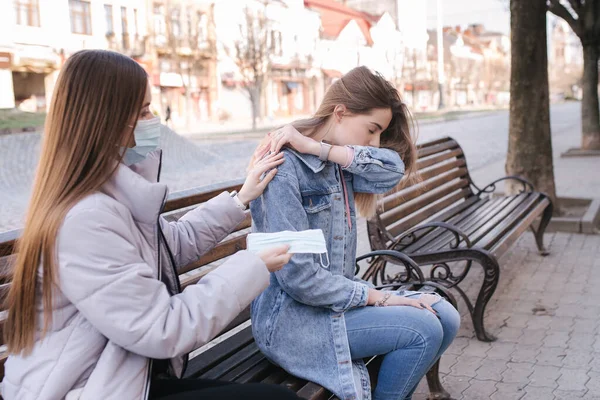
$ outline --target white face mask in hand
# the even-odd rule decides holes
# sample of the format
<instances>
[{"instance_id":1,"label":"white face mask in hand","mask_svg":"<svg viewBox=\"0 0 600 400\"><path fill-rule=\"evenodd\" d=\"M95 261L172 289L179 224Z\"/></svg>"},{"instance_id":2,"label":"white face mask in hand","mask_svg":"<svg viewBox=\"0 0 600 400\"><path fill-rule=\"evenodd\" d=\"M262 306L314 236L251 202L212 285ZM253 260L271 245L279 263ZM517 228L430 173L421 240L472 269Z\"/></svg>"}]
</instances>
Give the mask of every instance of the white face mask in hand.
<instances>
[{"instance_id":1,"label":"white face mask in hand","mask_svg":"<svg viewBox=\"0 0 600 400\"><path fill-rule=\"evenodd\" d=\"M247 249L254 253L258 253L264 250L283 245L290 245L289 252L293 254L298 253L305 253L320 254L321 258L321 265L326 268L329 267L329 262L326 243L322 230L317 229L302 231L286 231L271 233L252 233L247 236ZM323 262L323 254L328 264L326 266Z\"/></svg>"}]
</instances>

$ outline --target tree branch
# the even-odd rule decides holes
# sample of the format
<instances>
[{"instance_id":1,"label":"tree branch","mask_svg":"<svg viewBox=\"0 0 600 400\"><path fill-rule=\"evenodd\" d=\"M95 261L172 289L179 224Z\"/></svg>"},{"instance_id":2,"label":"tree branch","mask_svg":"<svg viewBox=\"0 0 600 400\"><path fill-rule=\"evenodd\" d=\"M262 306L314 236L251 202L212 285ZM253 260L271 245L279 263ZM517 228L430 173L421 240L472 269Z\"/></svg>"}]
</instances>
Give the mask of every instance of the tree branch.
<instances>
[{"instance_id":1,"label":"tree branch","mask_svg":"<svg viewBox=\"0 0 600 400\"><path fill-rule=\"evenodd\" d=\"M575 18L567 9L564 5L560 3L560 0L549 0L548 6L548 10L568 23L577 36L581 38L583 34L583 32L579 23L579 19L575 19Z\"/></svg>"}]
</instances>

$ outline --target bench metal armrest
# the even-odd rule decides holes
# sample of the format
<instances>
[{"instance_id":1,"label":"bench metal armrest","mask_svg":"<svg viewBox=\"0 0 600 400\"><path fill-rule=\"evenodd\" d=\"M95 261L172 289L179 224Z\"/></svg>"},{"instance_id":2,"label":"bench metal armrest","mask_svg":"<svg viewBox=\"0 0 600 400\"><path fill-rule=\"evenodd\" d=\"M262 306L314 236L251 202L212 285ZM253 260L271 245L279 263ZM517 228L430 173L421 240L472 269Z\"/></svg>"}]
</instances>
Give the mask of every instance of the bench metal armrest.
<instances>
[{"instance_id":1,"label":"bench metal armrest","mask_svg":"<svg viewBox=\"0 0 600 400\"><path fill-rule=\"evenodd\" d=\"M371 259L368 263L373 263L386 260L387 261L392 260L406 267L406 274L405 279L401 280L399 278L400 274L398 274L392 279L400 283L407 282L415 282L415 280L411 280L411 277L417 277L416 282L423 284L425 281L424 275L417 263L405 254L394 250L376 250L357 257L356 262L357 268L360 261L367 259ZM382 268L381 273L385 274L385 268Z\"/></svg>"},{"instance_id":2,"label":"bench metal armrest","mask_svg":"<svg viewBox=\"0 0 600 400\"><path fill-rule=\"evenodd\" d=\"M472 181L471 183L475 189L479 192L475 194L478 196L484 193L493 193L496 189L496 183L506 180L514 180L519 182L523 185L523 189L518 193L531 192L535 191L534 186L531 182L524 178L516 175L506 176L496 180L490 183L482 189L478 188Z\"/></svg>"},{"instance_id":3,"label":"bench metal armrest","mask_svg":"<svg viewBox=\"0 0 600 400\"><path fill-rule=\"evenodd\" d=\"M422 237L428 234L428 233L436 228L440 228L445 229L454 235L455 241L449 246L454 249L458 248L462 240L466 244L467 248L471 248L472 244L467 234L454 225L444 222L435 221L422 224L408 230L398 237L388 248L392 250L396 250L398 246L406 247L412 244ZM418 231L429 229L429 231L422 235L415 235Z\"/></svg>"}]
</instances>

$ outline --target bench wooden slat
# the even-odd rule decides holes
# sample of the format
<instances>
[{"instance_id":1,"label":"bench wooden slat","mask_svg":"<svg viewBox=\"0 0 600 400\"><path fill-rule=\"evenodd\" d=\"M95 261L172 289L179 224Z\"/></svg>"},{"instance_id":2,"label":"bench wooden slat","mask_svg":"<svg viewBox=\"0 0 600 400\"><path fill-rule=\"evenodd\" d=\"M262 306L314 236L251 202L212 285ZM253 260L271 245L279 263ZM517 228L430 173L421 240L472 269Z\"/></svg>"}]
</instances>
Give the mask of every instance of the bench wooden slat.
<instances>
[{"instance_id":1,"label":"bench wooden slat","mask_svg":"<svg viewBox=\"0 0 600 400\"><path fill-rule=\"evenodd\" d=\"M289 374L286 378L280 385L284 386L293 391L296 392L301 388L307 383L307 381L294 376Z\"/></svg>"},{"instance_id":2,"label":"bench wooden slat","mask_svg":"<svg viewBox=\"0 0 600 400\"><path fill-rule=\"evenodd\" d=\"M439 144L430 145L426 147L418 148L418 158L422 158L438 153L442 152L446 150L451 150L459 147L458 143L453 140L447 140L443 141L440 141Z\"/></svg>"},{"instance_id":3,"label":"bench wooden slat","mask_svg":"<svg viewBox=\"0 0 600 400\"><path fill-rule=\"evenodd\" d=\"M466 176L467 172L466 168L459 168L454 170L441 174L433 179L413 185L404 190L392 194L387 196L381 201L379 203L383 210L383 212L387 212L400 205L447 183L457 178L462 178Z\"/></svg>"},{"instance_id":4,"label":"bench wooden slat","mask_svg":"<svg viewBox=\"0 0 600 400\"><path fill-rule=\"evenodd\" d=\"M265 378L262 381L262 383L271 384L279 384L284 381L287 376L288 375L286 371L280 368L277 368L270 374Z\"/></svg>"},{"instance_id":5,"label":"bench wooden slat","mask_svg":"<svg viewBox=\"0 0 600 400\"><path fill-rule=\"evenodd\" d=\"M297 395L303 399L320 400L327 400L332 396L330 392L326 389L321 386L311 382L308 382L297 391Z\"/></svg>"},{"instance_id":6,"label":"bench wooden slat","mask_svg":"<svg viewBox=\"0 0 600 400\"><path fill-rule=\"evenodd\" d=\"M403 220L398 223L391 225L388 229L393 236L397 236L401 233L443 210L453 204L465 198L470 193L470 189L463 189L459 191L441 201L429 206L425 208L419 213Z\"/></svg>"},{"instance_id":7,"label":"bench wooden slat","mask_svg":"<svg viewBox=\"0 0 600 400\"><path fill-rule=\"evenodd\" d=\"M485 224L472 234L472 239L473 243L477 243L480 247L487 249L493 245L494 238L502 234L502 232L512 226L516 219L515 217L531 207L535 201L537 195L525 195L521 196L518 196L503 209Z\"/></svg>"},{"instance_id":8,"label":"bench wooden slat","mask_svg":"<svg viewBox=\"0 0 600 400\"><path fill-rule=\"evenodd\" d=\"M489 250L497 257L501 255L519 238L521 234L525 232L538 216L542 214L550 202L547 198L540 198L539 201L533 210L517 225Z\"/></svg>"},{"instance_id":9,"label":"bench wooden slat","mask_svg":"<svg viewBox=\"0 0 600 400\"><path fill-rule=\"evenodd\" d=\"M417 169L421 170L446 160L458 157L463 154L461 149L455 149L453 150L446 151L436 155L422 158L418 159L417 164Z\"/></svg>"},{"instance_id":10,"label":"bench wooden slat","mask_svg":"<svg viewBox=\"0 0 600 400\"><path fill-rule=\"evenodd\" d=\"M239 383L243 383L256 382L260 381L264 378L269 376L274 370L278 368L271 363L264 357L261 361L246 372L238 376L235 381Z\"/></svg>"},{"instance_id":11,"label":"bench wooden slat","mask_svg":"<svg viewBox=\"0 0 600 400\"><path fill-rule=\"evenodd\" d=\"M445 185L441 186L429 192L403 204L387 212L381 213L381 220L384 225L389 225L395 221L399 220L419 211L427 205L456 191L456 190L463 189L469 186L469 182L465 180L458 180Z\"/></svg>"},{"instance_id":12,"label":"bench wooden slat","mask_svg":"<svg viewBox=\"0 0 600 400\"><path fill-rule=\"evenodd\" d=\"M268 368L267 364L263 370L256 370L256 367L261 365L261 362L266 361L265 357L256 347L256 352L251 356L242 362L238 362L232 369L225 374L221 375L217 379L225 381L237 381L243 376L249 373L259 375L260 377L261 373L266 376L266 368Z\"/></svg>"},{"instance_id":13,"label":"bench wooden slat","mask_svg":"<svg viewBox=\"0 0 600 400\"><path fill-rule=\"evenodd\" d=\"M238 180L226 182L206 187L194 188L176 192L170 195L168 200L165 205L163 212L167 212L203 203L215 197L225 191L241 190L244 180L239 178Z\"/></svg>"},{"instance_id":14,"label":"bench wooden slat","mask_svg":"<svg viewBox=\"0 0 600 400\"><path fill-rule=\"evenodd\" d=\"M416 174L420 181L426 181L430 179L438 176L444 173L460 168L466 167L466 163L464 159L456 159L456 160L445 162L422 171L418 171ZM409 188L415 184L401 188L405 190Z\"/></svg>"},{"instance_id":15,"label":"bench wooden slat","mask_svg":"<svg viewBox=\"0 0 600 400\"><path fill-rule=\"evenodd\" d=\"M16 241L21 234L21 230L13 230L9 231L0 233L0 258L7 257L14 253Z\"/></svg>"},{"instance_id":16,"label":"bench wooden slat","mask_svg":"<svg viewBox=\"0 0 600 400\"><path fill-rule=\"evenodd\" d=\"M215 379L217 380L253 356L260 353L259 349L253 340L249 344L232 354L226 359L199 376L202 379Z\"/></svg>"},{"instance_id":17,"label":"bench wooden slat","mask_svg":"<svg viewBox=\"0 0 600 400\"><path fill-rule=\"evenodd\" d=\"M448 136L445 136L425 142L418 142L416 146L418 151L441 143L444 143L450 140L454 140L450 137Z\"/></svg>"},{"instance_id":18,"label":"bench wooden slat","mask_svg":"<svg viewBox=\"0 0 600 400\"><path fill-rule=\"evenodd\" d=\"M488 250L509 231L529 214L534 207L539 197L538 193L531 193L533 194L518 196L523 199L510 212L503 210L502 214L495 219L495 221L490 223L494 226L487 230L483 229L477 232L475 236L477 241L480 245ZM515 200L514 204L517 204Z\"/></svg>"},{"instance_id":19,"label":"bench wooden slat","mask_svg":"<svg viewBox=\"0 0 600 400\"><path fill-rule=\"evenodd\" d=\"M498 219L496 218L499 214L501 219L504 213L517 207L519 202L517 198L511 197L497 200L491 199L490 206L486 209L481 209L474 211L458 224L459 228L468 235L473 245L483 246L478 241L477 233L484 229L488 230L493 228L493 224L497 223ZM433 249L438 250L446 247L454 240L452 234L446 233L433 243L428 246L431 251Z\"/></svg>"},{"instance_id":20,"label":"bench wooden slat","mask_svg":"<svg viewBox=\"0 0 600 400\"><path fill-rule=\"evenodd\" d=\"M245 328L236 334L235 337L229 338L189 360L188 367L186 373L186 377L195 377L206 372L216 365L223 361L239 350L245 347L254 341L251 326Z\"/></svg>"},{"instance_id":21,"label":"bench wooden slat","mask_svg":"<svg viewBox=\"0 0 600 400\"><path fill-rule=\"evenodd\" d=\"M449 223L457 227L468 236L479 226L483 224L494 215L495 211L503 201L502 199L485 199L481 202L477 202L473 206L466 208L451 218L444 218L441 216L435 219ZM454 235L446 230L438 229L437 234L426 241L422 241L412 246L410 252L424 252L441 249L447 244L455 239ZM481 222L482 215L488 216Z\"/></svg>"}]
</instances>

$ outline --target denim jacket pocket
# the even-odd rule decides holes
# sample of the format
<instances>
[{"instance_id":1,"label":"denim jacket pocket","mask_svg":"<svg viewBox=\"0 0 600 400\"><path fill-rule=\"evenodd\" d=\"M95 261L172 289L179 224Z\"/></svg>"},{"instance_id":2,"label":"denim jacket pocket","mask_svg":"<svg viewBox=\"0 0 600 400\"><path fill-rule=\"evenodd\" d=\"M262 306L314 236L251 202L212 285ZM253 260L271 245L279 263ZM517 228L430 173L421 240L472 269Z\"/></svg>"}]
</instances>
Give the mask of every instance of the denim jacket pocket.
<instances>
[{"instance_id":1,"label":"denim jacket pocket","mask_svg":"<svg viewBox=\"0 0 600 400\"><path fill-rule=\"evenodd\" d=\"M330 195L326 194L322 195L313 195L303 196L302 200L303 206L305 210L308 214L314 214L332 207L331 204Z\"/></svg>"},{"instance_id":2,"label":"denim jacket pocket","mask_svg":"<svg viewBox=\"0 0 600 400\"><path fill-rule=\"evenodd\" d=\"M284 299L284 291L280 290L277 295L270 315L266 322L266 337L265 342L266 346L270 346L271 344L273 334L275 330L280 312L281 307Z\"/></svg>"}]
</instances>

